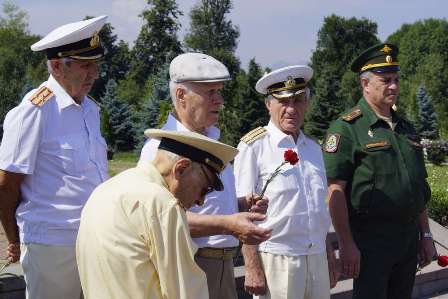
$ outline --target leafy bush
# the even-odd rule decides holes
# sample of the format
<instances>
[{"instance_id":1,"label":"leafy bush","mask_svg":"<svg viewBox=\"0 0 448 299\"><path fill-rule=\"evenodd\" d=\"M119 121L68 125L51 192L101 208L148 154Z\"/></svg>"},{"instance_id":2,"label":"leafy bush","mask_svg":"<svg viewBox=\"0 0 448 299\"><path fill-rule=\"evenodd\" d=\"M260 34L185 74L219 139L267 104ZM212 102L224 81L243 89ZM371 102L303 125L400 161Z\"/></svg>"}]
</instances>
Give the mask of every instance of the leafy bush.
<instances>
[{"instance_id":1,"label":"leafy bush","mask_svg":"<svg viewBox=\"0 0 448 299\"><path fill-rule=\"evenodd\" d=\"M444 166L427 166L428 174L428 182L431 188L432 196L431 200L428 204L428 210L430 218L444 226L448 226L448 187L446 181L447 176L448 178L448 167Z\"/></svg>"},{"instance_id":2,"label":"leafy bush","mask_svg":"<svg viewBox=\"0 0 448 299\"><path fill-rule=\"evenodd\" d=\"M423 147L424 147L427 160L435 165L441 165L445 160L445 158L448 154L448 142L445 140L435 140L423 139L422 142Z\"/></svg>"}]
</instances>

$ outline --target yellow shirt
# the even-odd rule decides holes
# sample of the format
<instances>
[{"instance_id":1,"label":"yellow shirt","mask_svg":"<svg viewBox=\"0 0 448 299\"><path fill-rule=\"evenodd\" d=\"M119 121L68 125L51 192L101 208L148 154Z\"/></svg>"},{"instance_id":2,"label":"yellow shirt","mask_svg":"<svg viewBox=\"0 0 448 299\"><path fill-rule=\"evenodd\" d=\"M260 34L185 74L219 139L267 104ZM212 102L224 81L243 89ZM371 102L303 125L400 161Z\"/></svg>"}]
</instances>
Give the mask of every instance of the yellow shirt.
<instances>
[{"instance_id":1,"label":"yellow shirt","mask_svg":"<svg viewBox=\"0 0 448 299\"><path fill-rule=\"evenodd\" d=\"M77 260L83 292L86 299L116 298L143 299L163 298L172 299L192 298L197 299L208 298L206 276L193 260L197 248L191 239L185 212L177 203L177 199L170 193L165 182L151 162L140 162L136 167L123 172L100 185L92 194L82 212L76 250Z\"/></svg>"}]
</instances>

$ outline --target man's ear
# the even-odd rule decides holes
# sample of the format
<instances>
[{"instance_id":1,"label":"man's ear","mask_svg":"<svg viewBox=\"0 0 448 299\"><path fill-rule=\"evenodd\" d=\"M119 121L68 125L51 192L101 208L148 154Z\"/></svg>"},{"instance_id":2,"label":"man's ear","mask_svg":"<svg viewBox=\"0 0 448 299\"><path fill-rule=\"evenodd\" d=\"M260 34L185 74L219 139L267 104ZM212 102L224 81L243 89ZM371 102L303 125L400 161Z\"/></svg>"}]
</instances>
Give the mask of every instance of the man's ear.
<instances>
[{"instance_id":1,"label":"man's ear","mask_svg":"<svg viewBox=\"0 0 448 299\"><path fill-rule=\"evenodd\" d=\"M176 95L176 99L179 103L179 104L183 106L185 104L185 100L186 90L180 86L178 86L175 93Z\"/></svg>"},{"instance_id":2,"label":"man's ear","mask_svg":"<svg viewBox=\"0 0 448 299\"><path fill-rule=\"evenodd\" d=\"M363 77L359 79L361 80L360 81L362 89L363 89L367 88L369 83L369 79L364 77Z\"/></svg>"},{"instance_id":3,"label":"man's ear","mask_svg":"<svg viewBox=\"0 0 448 299\"><path fill-rule=\"evenodd\" d=\"M184 158L182 158L176 162L173 167L174 178L175 176L176 180L178 180L184 176L186 172L187 169L192 166L192 162L190 159Z\"/></svg>"},{"instance_id":4,"label":"man's ear","mask_svg":"<svg viewBox=\"0 0 448 299\"><path fill-rule=\"evenodd\" d=\"M54 74L55 75L57 76L61 74L62 70L61 71L62 64L63 62L59 59L53 59L49 61L51 62L50 63Z\"/></svg>"}]
</instances>

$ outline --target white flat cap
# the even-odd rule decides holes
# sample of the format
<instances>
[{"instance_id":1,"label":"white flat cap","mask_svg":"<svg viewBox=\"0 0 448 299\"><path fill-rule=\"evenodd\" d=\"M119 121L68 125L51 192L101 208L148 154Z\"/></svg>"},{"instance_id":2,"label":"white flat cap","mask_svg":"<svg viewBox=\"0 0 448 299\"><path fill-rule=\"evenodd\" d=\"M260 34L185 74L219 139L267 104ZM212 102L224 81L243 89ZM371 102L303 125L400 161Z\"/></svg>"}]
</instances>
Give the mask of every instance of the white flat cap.
<instances>
[{"instance_id":1,"label":"white flat cap","mask_svg":"<svg viewBox=\"0 0 448 299\"><path fill-rule=\"evenodd\" d=\"M147 137L160 139L159 149L161 149L169 151L190 159L196 162L206 165L216 176L214 189L219 191L223 189L222 183L218 175L225 167L235 157L239 150L231 146L209 138L204 135L193 132L187 132L169 131L157 129L149 129L144 132Z\"/></svg>"},{"instance_id":2,"label":"white flat cap","mask_svg":"<svg viewBox=\"0 0 448 299\"><path fill-rule=\"evenodd\" d=\"M99 32L106 22L107 16L101 16L82 21L67 24L56 28L39 41L30 46L32 51L39 51L46 50L48 59L66 57L70 57L76 59L96 59L101 57L104 55L104 51L99 40L98 32Z\"/></svg>"},{"instance_id":3,"label":"white flat cap","mask_svg":"<svg viewBox=\"0 0 448 299\"><path fill-rule=\"evenodd\" d=\"M178 83L185 82L219 82L231 80L229 72L225 65L211 56L200 53L184 53L176 57L171 61L169 71L171 81Z\"/></svg>"},{"instance_id":4,"label":"white flat cap","mask_svg":"<svg viewBox=\"0 0 448 299\"><path fill-rule=\"evenodd\" d=\"M303 65L295 65L278 69L266 74L257 81L255 88L259 93L272 95L276 98L287 98L304 92L308 82L313 77L313 71L310 67Z\"/></svg>"}]
</instances>

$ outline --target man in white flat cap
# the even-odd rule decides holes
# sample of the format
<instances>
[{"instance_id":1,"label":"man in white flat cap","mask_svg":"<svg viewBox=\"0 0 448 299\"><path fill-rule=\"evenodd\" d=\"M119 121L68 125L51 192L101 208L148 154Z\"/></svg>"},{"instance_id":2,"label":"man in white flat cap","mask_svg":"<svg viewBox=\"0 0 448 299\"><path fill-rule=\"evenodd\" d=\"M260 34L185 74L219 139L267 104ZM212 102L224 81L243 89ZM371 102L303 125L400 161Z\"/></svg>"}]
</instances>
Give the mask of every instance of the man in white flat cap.
<instances>
[{"instance_id":1,"label":"man in white flat cap","mask_svg":"<svg viewBox=\"0 0 448 299\"><path fill-rule=\"evenodd\" d=\"M229 164L220 175L225 190L213 192L207 195L202 206L189 209L187 216L191 234L199 249L196 255L195 260L201 268L206 273L210 299L226 299L237 298L233 264L233 258L237 251L238 239L246 243L257 244L267 239L270 235L270 230L257 227L252 221L264 219L264 216L256 213L236 213L240 211L246 211L250 208L254 212L265 212L267 207L267 200L257 197L241 196L238 201L235 193L233 171ZM166 123L161 129L175 131L188 131L200 133L216 140L219 138L219 129L214 126L217 122L223 99L220 93L224 82L231 79L228 70L221 62L210 56L198 53L184 53L173 59L170 65L170 92L174 107L174 112L170 114ZM155 139L149 139L142 150L140 161L152 161L155 156L159 141Z\"/></svg>"},{"instance_id":2,"label":"man in white flat cap","mask_svg":"<svg viewBox=\"0 0 448 299\"><path fill-rule=\"evenodd\" d=\"M84 298L159 299L165 298L192 299L209 299L206 276L193 259L198 248L191 239L185 211L196 204L202 204L206 195L214 190L223 191L223 186L219 174L236 154L236 149L197 133L169 131L150 129L144 133L149 137L158 139L159 143L153 162L140 161L136 167L125 171L102 184L94 191L83 209L77 243L77 257ZM100 210L102 217L97 217Z\"/></svg>"},{"instance_id":3,"label":"man in white flat cap","mask_svg":"<svg viewBox=\"0 0 448 299\"><path fill-rule=\"evenodd\" d=\"M88 197L96 186L107 179L106 143L100 132L99 108L87 95L98 76L97 61L105 54L99 39L98 33L106 21L106 15L70 24L59 27L30 47L34 51L46 51L49 76L48 80L26 95L18 106L9 111L4 121L4 134L0 149L0 196L2 203L0 218L8 240L8 259L14 263L20 258L25 277L27 298L40 299L80 298L81 288L76 264L75 245L81 211Z\"/></svg>"},{"instance_id":4,"label":"man in white flat cap","mask_svg":"<svg viewBox=\"0 0 448 299\"><path fill-rule=\"evenodd\" d=\"M256 84L255 89L266 96L265 102L270 115L270 121L267 126L257 128L246 134L238 145L239 153L234 162L237 197L252 191L260 193L273 172L286 160L294 163L283 164L278 175L267 185L266 194L270 201L266 219L260 226L273 229L271 238L257 246L243 245L243 254L245 261L245 289L257 298L296 299L321 299L330 298L330 280L332 286L336 284L335 257L331 244L326 239L330 224L330 218L325 200L327 195L327 185L321 147L301 131L305 115L310 99L310 91L307 85L313 74L311 67L298 65L281 68L263 76ZM284 153L290 149L297 154L297 159L289 159Z\"/></svg>"}]
</instances>

